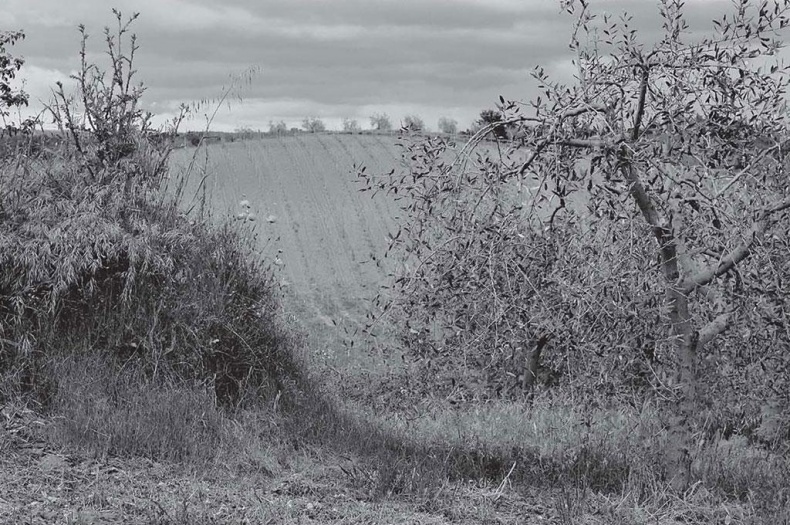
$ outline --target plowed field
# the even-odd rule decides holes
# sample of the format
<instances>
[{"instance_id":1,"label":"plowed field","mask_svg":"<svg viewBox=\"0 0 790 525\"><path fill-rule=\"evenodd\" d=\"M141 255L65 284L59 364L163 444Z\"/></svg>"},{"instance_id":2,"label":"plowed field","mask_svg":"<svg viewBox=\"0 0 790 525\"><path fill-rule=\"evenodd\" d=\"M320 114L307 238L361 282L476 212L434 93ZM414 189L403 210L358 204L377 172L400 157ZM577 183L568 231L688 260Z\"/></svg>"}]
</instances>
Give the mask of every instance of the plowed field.
<instances>
[{"instance_id":1,"label":"plowed field","mask_svg":"<svg viewBox=\"0 0 790 525\"><path fill-rule=\"evenodd\" d=\"M392 199L381 193L372 199L369 192L363 192L352 166L363 163L369 172L383 174L400 165L400 154L395 137L384 135L315 134L242 141L209 145L204 153L199 153L198 164L205 165L207 194L215 212L240 216L251 213L256 219L244 223L254 226L263 255L278 267L278 276L284 287L286 307L311 336L311 350L341 360L348 351L342 343L345 333L363 324L368 301L385 281L393 263L382 257L388 245L387 234L396 230L394 219L400 211ZM195 151L192 147L174 151L173 163L184 166ZM198 172L192 175L191 185L201 178Z\"/></svg>"}]
</instances>

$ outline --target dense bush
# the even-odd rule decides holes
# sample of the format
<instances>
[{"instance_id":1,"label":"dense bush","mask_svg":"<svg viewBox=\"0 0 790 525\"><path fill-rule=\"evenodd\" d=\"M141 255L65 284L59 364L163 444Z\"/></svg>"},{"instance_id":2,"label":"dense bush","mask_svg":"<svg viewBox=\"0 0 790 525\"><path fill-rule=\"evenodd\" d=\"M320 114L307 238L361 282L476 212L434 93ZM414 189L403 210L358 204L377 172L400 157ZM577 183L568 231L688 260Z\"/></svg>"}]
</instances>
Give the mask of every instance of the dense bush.
<instances>
[{"instance_id":1,"label":"dense bush","mask_svg":"<svg viewBox=\"0 0 790 525\"><path fill-rule=\"evenodd\" d=\"M3 379L0 396L28 394L47 402L60 388L55 365L70 355L100 353L116 366L138 368L149 381L200 383L212 387L221 402L240 402L247 394L274 393L287 387L281 379L294 376L296 370L289 359L291 341L279 323L276 287L266 267L254 256L254 238L227 225L213 226L208 217L187 217L178 206L188 174L170 174L167 166L172 142L150 126L149 116L138 107L144 88L132 83L135 42L133 35L127 56L120 52L130 24L117 11L118 32L104 30L110 58L109 76L98 65L85 63L87 34L82 30L83 62L75 79L77 96L70 96L60 84L50 109L58 125L62 145L44 155L17 155L0 165L0 373ZM178 118L169 133L175 134Z\"/></svg>"}]
</instances>

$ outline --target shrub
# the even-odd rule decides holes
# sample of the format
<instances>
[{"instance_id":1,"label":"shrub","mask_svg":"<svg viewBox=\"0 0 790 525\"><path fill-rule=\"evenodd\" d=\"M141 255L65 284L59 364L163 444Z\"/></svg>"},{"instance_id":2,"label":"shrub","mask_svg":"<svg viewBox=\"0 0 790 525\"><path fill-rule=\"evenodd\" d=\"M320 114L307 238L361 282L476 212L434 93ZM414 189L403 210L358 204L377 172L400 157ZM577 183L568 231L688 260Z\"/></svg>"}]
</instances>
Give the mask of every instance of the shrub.
<instances>
[{"instance_id":1,"label":"shrub","mask_svg":"<svg viewBox=\"0 0 790 525\"><path fill-rule=\"evenodd\" d=\"M196 147L200 145L201 141L201 134L196 132L191 131L186 133L186 139L190 146Z\"/></svg>"},{"instance_id":2,"label":"shrub","mask_svg":"<svg viewBox=\"0 0 790 525\"><path fill-rule=\"evenodd\" d=\"M316 117L305 117L302 122L302 128L306 131L312 133L321 132L326 130L326 127L324 123L320 118Z\"/></svg>"},{"instance_id":3,"label":"shrub","mask_svg":"<svg viewBox=\"0 0 790 525\"><path fill-rule=\"evenodd\" d=\"M370 122L372 130L383 131L388 131L392 129L392 126L390 118L386 113L376 113L370 116Z\"/></svg>"},{"instance_id":4,"label":"shrub","mask_svg":"<svg viewBox=\"0 0 790 525\"><path fill-rule=\"evenodd\" d=\"M408 115L404 117L402 127L414 131L421 131L425 129L424 121L417 115Z\"/></svg>"},{"instance_id":5,"label":"shrub","mask_svg":"<svg viewBox=\"0 0 790 525\"><path fill-rule=\"evenodd\" d=\"M453 135L457 133L457 128L458 124L457 120L445 117L441 117L438 122L438 128L440 132L448 134Z\"/></svg>"},{"instance_id":6,"label":"shrub","mask_svg":"<svg viewBox=\"0 0 790 525\"><path fill-rule=\"evenodd\" d=\"M289 357L290 337L279 325L276 289L268 269L254 256L251 239L228 225L212 226L207 217L188 218L178 207L188 173L171 179L167 162L172 143L150 127L150 117L138 108L144 87L131 85L136 44L133 35L126 55L120 45L136 15L125 21L117 10L118 32L105 31L112 82L108 84L100 66L85 62L87 34L81 26L83 59L76 81L78 96L70 98L60 84L51 108L65 145L47 157L20 158L2 165L0 176L0 370L3 380L0 396L27 393L46 403L61 386L54 365L72 355L99 352L115 367L136 366L150 381L206 383L222 403L241 402L246 394L277 392L293 385L280 380L297 372ZM177 118L166 136L174 134L181 119ZM82 126L75 115L86 115L86 125Z\"/></svg>"},{"instance_id":7,"label":"shrub","mask_svg":"<svg viewBox=\"0 0 790 525\"><path fill-rule=\"evenodd\" d=\"M509 127L505 124L499 124L504 120L502 112L497 110L488 109L481 111L479 119L473 125L475 132L479 131L484 128L489 129L488 137L494 136L492 137L499 139L507 139L509 135L508 131Z\"/></svg>"},{"instance_id":8,"label":"shrub","mask_svg":"<svg viewBox=\"0 0 790 525\"><path fill-rule=\"evenodd\" d=\"M281 120L277 122L269 121L269 133L276 135L282 135L288 133L288 129L286 123Z\"/></svg>"},{"instance_id":9,"label":"shrub","mask_svg":"<svg viewBox=\"0 0 790 525\"><path fill-rule=\"evenodd\" d=\"M342 125L344 132L353 133L357 133L361 131L361 128L357 120L348 118L343 118Z\"/></svg>"}]
</instances>

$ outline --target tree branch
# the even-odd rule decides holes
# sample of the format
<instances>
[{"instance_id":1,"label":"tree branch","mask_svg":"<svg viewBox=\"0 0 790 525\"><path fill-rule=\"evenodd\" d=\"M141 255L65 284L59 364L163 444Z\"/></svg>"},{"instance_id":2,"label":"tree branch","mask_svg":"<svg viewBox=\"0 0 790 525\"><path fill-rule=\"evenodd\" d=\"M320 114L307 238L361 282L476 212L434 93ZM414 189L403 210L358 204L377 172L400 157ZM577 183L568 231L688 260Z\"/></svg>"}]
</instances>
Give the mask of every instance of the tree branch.
<instances>
[{"instance_id":1,"label":"tree branch","mask_svg":"<svg viewBox=\"0 0 790 525\"><path fill-rule=\"evenodd\" d=\"M604 104L591 104L569 109L560 114L560 119L563 119L581 115L588 112L594 112L599 113L604 112L609 108Z\"/></svg>"},{"instance_id":2,"label":"tree branch","mask_svg":"<svg viewBox=\"0 0 790 525\"><path fill-rule=\"evenodd\" d=\"M680 284L680 292L688 294L700 287L708 284L718 277L728 272L739 263L749 256L752 247L756 239L766 231L769 225L768 218L774 214L790 208L790 197L771 207L764 209L755 223L746 235L746 240L720 259L717 265L709 266L686 279Z\"/></svg>"},{"instance_id":3,"label":"tree branch","mask_svg":"<svg viewBox=\"0 0 790 525\"><path fill-rule=\"evenodd\" d=\"M788 198L782 201L781 201L774 206L765 210L763 218L764 219L771 215L785 210L790 208L790 198Z\"/></svg>"},{"instance_id":4,"label":"tree branch","mask_svg":"<svg viewBox=\"0 0 790 525\"><path fill-rule=\"evenodd\" d=\"M755 240L765 229L765 225L761 222L753 227L747 234L747 239L730 252L721 258L716 266L710 266L690 277L685 280L680 286L681 293L688 294L700 287L708 284L718 277L728 272L738 264L750 255L751 248Z\"/></svg>"},{"instance_id":5,"label":"tree branch","mask_svg":"<svg viewBox=\"0 0 790 525\"><path fill-rule=\"evenodd\" d=\"M652 227L655 235L660 245L663 245L665 234L665 227L653 203L633 165L629 163L622 166L622 171L630 187L630 192L640 210L648 225ZM620 162L628 162L624 160Z\"/></svg>"},{"instance_id":6,"label":"tree branch","mask_svg":"<svg viewBox=\"0 0 790 525\"><path fill-rule=\"evenodd\" d=\"M706 344L713 340L717 336L723 333L728 328L730 319L734 312L727 312L718 316L703 327L698 334L698 348L700 349L704 348Z\"/></svg>"},{"instance_id":7,"label":"tree branch","mask_svg":"<svg viewBox=\"0 0 790 525\"><path fill-rule=\"evenodd\" d=\"M515 172L520 176L524 174L544 148L551 142L547 139L542 139L544 140L539 141L536 146L532 153L522 165Z\"/></svg>"},{"instance_id":8,"label":"tree branch","mask_svg":"<svg viewBox=\"0 0 790 525\"><path fill-rule=\"evenodd\" d=\"M603 148L613 148L617 143L608 140L600 139L564 139L552 142L554 144L580 148L596 149Z\"/></svg>"},{"instance_id":9,"label":"tree branch","mask_svg":"<svg viewBox=\"0 0 790 525\"><path fill-rule=\"evenodd\" d=\"M731 187L761 159L769 153L781 148L781 144L777 144L772 147L766 149L761 152L745 167L741 170L719 191L714 195L714 199L719 197L722 195Z\"/></svg>"},{"instance_id":10,"label":"tree branch","mask_svg":"<svg viewBox=\"0 0 790 525\"><path fill-rule=\"evenodd\" d=\"M639 137L642 119L644 114L646 97L649 77L649 68L646 66L642 66L642 76L639 89L639 96L636 113L631 139L632 141L636 141Z\"/></svg>"},{"instance_id":11,"label":"tree branch","mask_svg":"<svg viewBox=\"0 0 790 525\"><path fill-rule=\"evenodd\" d=\"M532 153L516 172L519 175L523 175L546 146L553 143L563 143L568 142L568 145L575 145L578 147L587 147L592 148L597 147L591 143L583 144L580 142L573 144L569 142L578 142L574 139L570 139L562 141L555 141L551 139L561 123L565 119L581 115L588 112L605 112L608 106L601 104L591 104L563 111L544 138L537 143Z\"/></svg>"}]
</instances>

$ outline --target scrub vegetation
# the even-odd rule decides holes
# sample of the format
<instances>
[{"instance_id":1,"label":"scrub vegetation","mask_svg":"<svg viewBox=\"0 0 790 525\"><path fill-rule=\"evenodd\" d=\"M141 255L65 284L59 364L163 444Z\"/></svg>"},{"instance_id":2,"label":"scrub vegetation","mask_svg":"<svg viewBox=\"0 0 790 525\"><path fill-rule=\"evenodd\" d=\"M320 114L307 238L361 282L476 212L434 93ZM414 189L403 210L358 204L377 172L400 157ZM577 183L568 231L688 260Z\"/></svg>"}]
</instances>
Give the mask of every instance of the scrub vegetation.
<instances>
[{"instance_id":1,"label":"scrub vegetation","mask_svg":"<svg viewBox=\"0 0 790 525\"><path fill-rule=\"evenodd\" d=\"M531 103L500 100L467 144L454 143L455 123L447 118L438 136L411 124L398 136L353 133L325 134L305 118L307 134L284 134L284 123L273 123L271 136L213 143L200 139L176 150L178 129L188 107L164 129L154 129L141 105L145 89L135 78L133 20L115 11L117 26L104 32L105 64L91 64L85 27L72 86L57 85L47 113L59 129L44 132L32 121L10 125L11 115L28 100L11 82L24 63L11 52L23 32L0 34L0 112L4 119L0 167L0 523L780 523L789 521L788 278L786 71L772 62L790 7L787 2L737 2L708 40L687 34L680 2L660 2L665 35L654 45L641 45L627 18L595 17L585 2L564 2L576 23L577 83L565 87L534 71L543 95ZM389 117L375 114L370 124L388 130Z\"/></svg>"}]
</instances>

